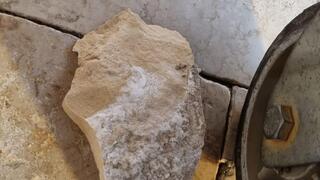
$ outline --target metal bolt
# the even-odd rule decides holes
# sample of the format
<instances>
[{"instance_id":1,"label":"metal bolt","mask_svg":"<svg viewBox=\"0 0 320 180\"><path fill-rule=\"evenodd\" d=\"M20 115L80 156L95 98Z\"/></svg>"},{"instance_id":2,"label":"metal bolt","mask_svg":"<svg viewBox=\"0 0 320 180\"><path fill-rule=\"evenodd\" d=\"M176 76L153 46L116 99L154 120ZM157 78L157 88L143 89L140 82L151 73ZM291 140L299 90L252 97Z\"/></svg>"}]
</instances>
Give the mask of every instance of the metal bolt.
<instances>
[{"instance_id":1,"label":"metal bolt","mask_svg":"<svg viewBox=\"0 0 320 180\"><path fill-rule=\"evenodd\" d=\"M266 117L264 123L264 132L265 136L269 139L275 139L282 140L286 141L288 139L291 132L294 126L294 121L291 107L290 106L280 105L274 105L267 109Z\"/></svg>"}]
</instances>

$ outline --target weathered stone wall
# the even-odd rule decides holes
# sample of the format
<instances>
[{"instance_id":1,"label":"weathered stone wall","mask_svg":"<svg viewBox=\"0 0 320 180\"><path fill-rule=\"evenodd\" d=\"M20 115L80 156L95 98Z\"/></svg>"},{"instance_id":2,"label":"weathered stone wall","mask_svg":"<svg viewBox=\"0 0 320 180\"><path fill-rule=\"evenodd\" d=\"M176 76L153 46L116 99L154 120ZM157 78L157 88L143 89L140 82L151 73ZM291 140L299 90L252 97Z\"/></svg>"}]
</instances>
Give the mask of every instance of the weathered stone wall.
<instances>
[{"instance_id":1,"label":"weathered stone wall","mask_svg":"<svg viewBox=\"0 0 320 180\"><path fill-rule=\"evenodd\" d=\"M319 1L317 0L307 0L303 1L287 0L277 1L279 0L232 0L228 1L222 0L175 0L171 1L151 0L43 0L0 0L0 10L11 12L15 14L40 21L57 27L63 29L80 34L84 34L96 28L117 13L124 9L129 8L140 15L147 23L160 25L169 29L176 30L189 40L195 55L197 61L202 70L212 76L246 86L250 84L251 79L265 51L274 39L283 28L288 23L305 8Z\"/></svg>"}]
</instances>

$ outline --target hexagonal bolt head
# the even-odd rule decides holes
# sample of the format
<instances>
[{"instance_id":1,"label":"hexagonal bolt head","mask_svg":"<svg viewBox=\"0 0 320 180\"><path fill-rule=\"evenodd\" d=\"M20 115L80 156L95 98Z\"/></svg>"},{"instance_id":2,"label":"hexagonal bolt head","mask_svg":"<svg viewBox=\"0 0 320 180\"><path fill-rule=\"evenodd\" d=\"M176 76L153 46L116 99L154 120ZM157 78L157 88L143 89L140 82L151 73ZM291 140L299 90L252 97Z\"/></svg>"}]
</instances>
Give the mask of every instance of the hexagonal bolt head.
<instances>
[{"instance_id":1,"label":"hexagonal bolt head","mask_svg":"<svg viewBox=\"0 0 320 180\"><path fill-rule=\"evenodd\" d=\"M293 116L292 109L290 106L280 105L275 105L268 108L265 119L264 124L264 132L265 136L269 139L274 139L286 141L288 139L291 132L294 126L294 121Z\"/></svg>"}]
</instances>

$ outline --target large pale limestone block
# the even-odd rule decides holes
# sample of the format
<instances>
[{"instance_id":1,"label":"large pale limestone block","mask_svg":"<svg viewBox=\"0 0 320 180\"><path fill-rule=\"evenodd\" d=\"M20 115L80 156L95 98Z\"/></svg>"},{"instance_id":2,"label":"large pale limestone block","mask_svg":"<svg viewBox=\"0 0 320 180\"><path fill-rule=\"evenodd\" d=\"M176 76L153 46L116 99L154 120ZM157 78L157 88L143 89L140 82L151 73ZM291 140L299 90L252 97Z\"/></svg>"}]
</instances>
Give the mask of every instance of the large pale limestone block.
<instances>
[{"instance_id":1,"label":"large pale limestone block","mask_svg":"<svg viewBox=\"0 0 320 180\"><path fill-rule=\"evenodd\" d=\"M110 18L116 13L126 8L130 8L141 16L146 22L153 24L157 24L178 31L189 40L192 48L194 52L196 61L202 70L211 75L249 86L252 77L263 55L270 44L285 26L296 16L306 8L320 0L236 0L170 0L166 1L156 0L67 0L0 0L0 9L37 19L66 29L80 33L87 33Z\"/></svg>"},{"instance_id":2,"label":"large pale limestone block","mask_svg":"<svg viewBox=\"0 0 320 180\"><path fill-rule=\"evenodd\" d=\"M71 88L64 100L63 106L68 115L77 123L87 136L92 147L99 170L101 179L190 179L194 171L196 164L200 157L204 134L204 124L200 91L200 81L197 70L193 66L193 57L191 49L188 43L179 33L156 26L146 24L135 14L127 9L111 19L94 31L89 33L74 46L74 51L78 52L79 67L76 71Z\"/></svg>"},{"instance_id":3,"label":"large pale limestone block","mask_svg":"<svg viewBox=\"0 0 320 180\"><path fill-rule=\"evenodd\" d=\"M0 180L53 180L61 179L74 180L96 180L98 177L98 171L91 152L89 144L81 131L64 112L61 106L64 97L70 86L77 63L76 54L72 52L72 48L77 39L74 37L41 25L36 24L26 20L2 14L0 14Z\"/></svg>"},{"instance_id":4,"label":"large pale limestone block","mask_svg":"<svg viewBox=\"0 0 320 180\"><path fill-rule=\"evenodd\" d=\"M210 157L212 161L219 161L221 157L222 153L227 123L227 118L231 95L230 94L230 90L225 86L215 82L201 78L201 92L202 96L204 113L206 125L206 130L204 152Z\"/></svg>"}]
</instances>

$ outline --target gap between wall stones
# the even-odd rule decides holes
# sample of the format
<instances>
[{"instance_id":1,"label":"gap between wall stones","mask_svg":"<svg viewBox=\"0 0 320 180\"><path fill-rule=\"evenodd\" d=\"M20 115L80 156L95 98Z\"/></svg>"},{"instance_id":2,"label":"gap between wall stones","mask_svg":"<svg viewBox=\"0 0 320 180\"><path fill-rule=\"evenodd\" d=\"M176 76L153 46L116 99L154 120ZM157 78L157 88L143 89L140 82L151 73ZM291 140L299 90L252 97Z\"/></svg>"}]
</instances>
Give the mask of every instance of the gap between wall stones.
<instances>
[{"instance_id":1,"label":"gap between wall stones","mask_svg":"<svg viewBox=\"0 0 320 180\"><path fill-rule=\"evenodd\" d=\"M6 10L0 8L0 13L23 19L28 20L36 24L45 26L51 28L55 29L57 31L74 36L78 38L82 38L84 35L75 31L67 29L66 29L57 25L52 24L41 20L40 19L28 16L26 16L20 13L17 13Z\"/></svg>"},{"instance_id":2,"label":"gap between wall stones","mask_svg":"<svg viewBox=\"0 0 320 180\"><path fill-rule=\"evenodd\" d=\"M227 132L229 127L229 119L232 107L232 102L234 94L233 93L233 86L229 87L230 86L227 86L230 92L230 98L227 112L225 125L224 132L224 137L221 149L220 159L222 158L224 150L226 139ZM223 175L223 172L221 171L225 170L223 168L224 164L226 164L226 162L224 162L220 160L219 159L218 170L215 178L218 180L220 180L222 175Z\"/></svg>"},{"instance_id":3,"label":"gap between wall stones","mask_svg":"<svg viewBox=\"0 0 320 180\"><path fill-rule=\"evenodd\" d=\"M218 83L225 86L229 89L230 93L230 97L229 104L226 117L226 125L224 130L224 134L223 145L221 148L222 149L221 153L222 153L220 156L222 157L224 151L224 146L226 141L226 137L227 131L229 127L229 120L231 113L232 105L232 101L235 95L234 93L233 95L233 87L237 86L243 88L247 89L250 88L246 85L230 80L225 79L210 75L202 71L199 73L200 77L213 82ZM218 170L215 178L218 180L222 180L221 179L224 174L223 170L224 171L225 170L224 165L225 167L228 163L228 161L222 160L220 160L218 166Z\"/></svg>"},{"instance_id":4,"label":"gap between wall stones","mask_svg":"<svg viewBox=\"0 0 320 180\"><path fill-rule=\"evenodd\" d=\"M57 25L40 20L40 19L24 15L20 13L17 13L13 12L0 8L0 13L28 20L39 25L41 25L52 28L60 32L74 36L81 39L84 35L81 33L71 30L61 27ZM207 80L213 81L228 87L229 89L233 87L234 86L238 86L247 89L250 87L246 85L229 79L223 78L216 76L210 75L203 71L202 71L199 73L201 77Z\"/></svg>"},{"instance_id":5,"label":"gap between wall stones","mask_svg":"<svg viewBox=\"0 0 320 180\"><path fill-rule=\"evenodd\" d=\"M217 77L219 76L210 75L207 73L203 71L202 70L199 74L201 77L207 80L215 82L225 86L229 88L229 89L233 87L233 86L237 86L242 88L249 89L249 85L248 87L247 85L237 82L236 81L225 78Z\"/></svg>"}]
</instances>

